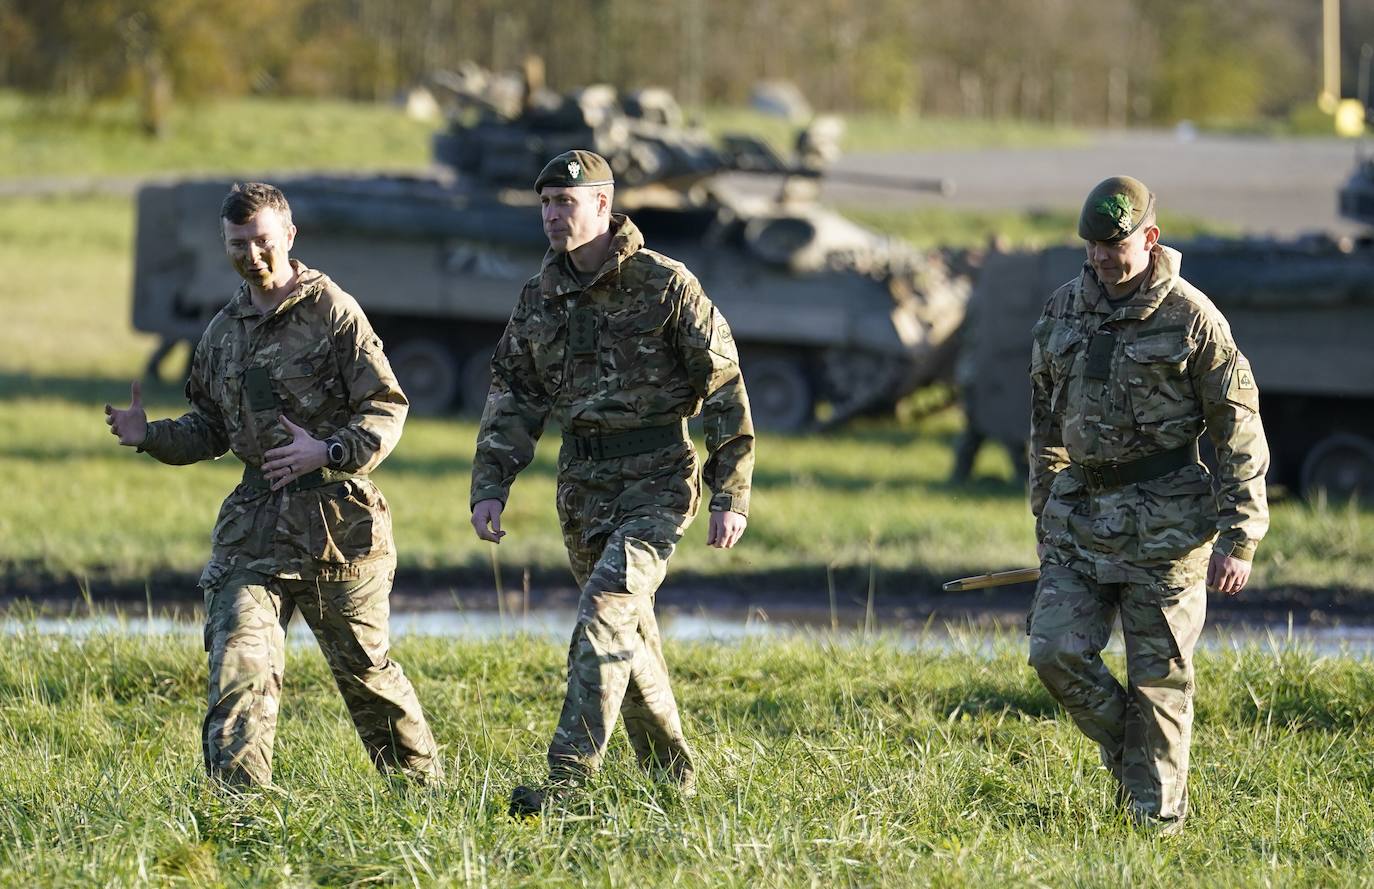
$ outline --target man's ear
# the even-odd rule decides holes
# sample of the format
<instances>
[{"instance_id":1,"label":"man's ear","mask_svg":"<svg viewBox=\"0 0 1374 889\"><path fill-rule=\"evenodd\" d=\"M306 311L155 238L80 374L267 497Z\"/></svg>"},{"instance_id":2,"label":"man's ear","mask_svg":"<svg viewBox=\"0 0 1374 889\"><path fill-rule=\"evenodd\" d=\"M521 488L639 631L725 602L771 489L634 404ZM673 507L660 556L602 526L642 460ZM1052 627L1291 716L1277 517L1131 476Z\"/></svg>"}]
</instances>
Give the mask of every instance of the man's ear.
<instances>
[{"instance_id":1,"label":"man's ear","mask_svg":"<svg viewBox=\"0 0 1374 889\"><path fill-rule=\"evenodd\" d=\"M1152 249L1158 243L1161 233L1158 226L1152 225L1145 231L1145 243L1147 250Z\"/></svg>"}]
</instances>

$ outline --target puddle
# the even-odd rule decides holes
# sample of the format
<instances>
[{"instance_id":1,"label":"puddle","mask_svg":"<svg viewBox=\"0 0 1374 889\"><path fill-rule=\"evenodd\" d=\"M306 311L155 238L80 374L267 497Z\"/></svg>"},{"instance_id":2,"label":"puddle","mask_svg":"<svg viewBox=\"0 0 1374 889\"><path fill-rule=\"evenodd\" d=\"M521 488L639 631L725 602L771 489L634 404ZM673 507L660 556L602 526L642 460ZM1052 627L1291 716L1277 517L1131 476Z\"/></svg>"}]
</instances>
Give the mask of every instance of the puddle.
<instances>
[{"instance_id":1,"label":"puddle","mask_svg":"<svg viewBox=\"0 0 1374 889\"><path fill-rule=\"evenodd\" d=\"M668 611L658 617L663 638L677 641L730 643L748 639L805 639L828 643L862 644L873 637L916 651L983 652L989 656L1010 646L1024 646L1024 637L1018 632L944 623L880 625L876 634L869 634L851 621L833 629L828 616L801 612L780 619L757 610L749 613L684 613ZM392 638L431 637L477 640L519 636L563 644L570 634L576 614L572 609L542 609L516 614L451 609L398 611L391 618ZM1323 655L1341 655L1367 659L1374 658L1374 626L1303 627L1286 625L1230 625L1206 628L1198 648L1223 652L1252 646L1271 651L1297 650ZM200 636L203 627L197 619L114 613L85 617L0 617L0 634L10 636L35 633L83 638L106 634ZM313 636L298 614L287 631L290 645L314 645ZM1121 651L1119 630L1107 650Z\"/></svg>"}]
</instances>

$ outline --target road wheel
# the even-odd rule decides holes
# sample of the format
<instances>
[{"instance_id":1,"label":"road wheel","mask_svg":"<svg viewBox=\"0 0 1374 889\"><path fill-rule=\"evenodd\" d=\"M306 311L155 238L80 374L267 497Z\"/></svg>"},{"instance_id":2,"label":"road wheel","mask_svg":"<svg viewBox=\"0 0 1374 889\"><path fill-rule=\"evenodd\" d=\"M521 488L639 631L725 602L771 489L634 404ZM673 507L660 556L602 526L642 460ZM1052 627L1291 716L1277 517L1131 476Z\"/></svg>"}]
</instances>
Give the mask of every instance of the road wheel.
<instances>
[{"instance_id":1,"label":"road wheel","mask_svg":"<svg viewBox=\"0 0 1374 889\"><path fill-rule=\"evenodd\" d=\"M756 425L761 428L779 431L798 431L810 425L814 416L814 397L810 380L799 360L778 356L766 356L744 361L744 374L753 417Z\"/></svg>"},{"instance_id":2,"label":"road wheel","mask_svg":"<svg viewBox=\"0 0 1374 889\"><path fill-rule=\"evenodd\" d=\"M1304 460L1301 472L1302 495L1309 499L1316 497L1323 490L1329 502L1345 502L1353 497L1368 502L1374 501L1374 441L1359 434L1339 433L1325 438L1312 448Z\"/></svg>"},{"instance_id":3,"label":"road wheel","mask_svg":"<svg viewBox=\"0 0 1374 889\"><path fill-rule=\"evenodd\" d=\"M462 370L460 407L464 413L480 416L484 408L491 384L491 375L490 368L492 348L486 346L472 350L464 360Z\"/></svg>"},{"instance_id":4,"label":"road wheel","mask_svg":"<svg viewBox=\"0 0 1374 889\"><path fill-rule=\"evenodd\" d=\"M387 352L393 370L410 403L412 412L425 415L439 414L451 407L459 393L460 380L458 359L449 347L439 340L423 336L407 338Z\"/></svg>"}]
</instances>

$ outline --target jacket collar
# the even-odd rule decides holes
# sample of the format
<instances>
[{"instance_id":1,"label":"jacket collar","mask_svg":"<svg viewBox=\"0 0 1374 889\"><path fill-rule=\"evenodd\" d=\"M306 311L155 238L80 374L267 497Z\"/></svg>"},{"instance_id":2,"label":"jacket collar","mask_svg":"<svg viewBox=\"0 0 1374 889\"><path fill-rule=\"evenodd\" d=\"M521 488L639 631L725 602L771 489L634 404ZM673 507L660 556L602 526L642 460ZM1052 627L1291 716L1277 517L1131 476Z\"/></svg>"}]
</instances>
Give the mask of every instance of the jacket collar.
<instances>
[{"instance_id":1,"label":"jacket collar","mask_svg":"<svg viewBox=\"0 0 1374 889\"><path fill-rule=\"evenodd\" d=\"M240 319L252 317L271 317L283 314L307 297L313 296L323 289L327 278L323 273L309 268L298 260L291 259L290 262L296 274L296 288L272 312L264 315L252 304L248 283L242 282L226 308L229 317Z\"/></svg>"},{"instance_id":2,"label":"jacket collar","mask_svg":"<svg viewBox=\"0 0 1374 889\"><path fill-rule=\"evenodd\" d=\"M636 225L625 214L613 213L611 219L612 241L607 259L593 277L593 282L618 272L623 263L644 247L644 239ZM575 274L566 252L557 252L551 249L545 254L540 279L540 292L545 299L585 290L590 284L584 285Z\"/></svg>"},{"instance_id":3,"label":"jacket collar","mask_svg":"<svg viewBox=\"0 0 1374 889\"><path fill-rule=\"evenodd\" d=\"M1107 316L1108 321L1127 319L1145 319L1155 311L1178 281L1181 264L1181 253L1173 248L1157 243L1151 252L1151 264L1144 282L1133 294L1121 301L1110 300L1090 264L1085 261L1078 284L1075 309L1080 313L1090 313Z\"/></svg>"}]
</instances>

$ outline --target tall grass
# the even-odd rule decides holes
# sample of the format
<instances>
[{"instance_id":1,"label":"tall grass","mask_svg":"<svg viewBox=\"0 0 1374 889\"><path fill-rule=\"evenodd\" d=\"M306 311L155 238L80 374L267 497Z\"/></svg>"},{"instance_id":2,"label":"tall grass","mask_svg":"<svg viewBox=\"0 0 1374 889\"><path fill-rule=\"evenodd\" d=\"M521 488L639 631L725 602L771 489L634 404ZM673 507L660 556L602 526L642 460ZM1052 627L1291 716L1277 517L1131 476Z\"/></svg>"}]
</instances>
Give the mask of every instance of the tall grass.
<instances>
[{"instance_id":1,"label":"tall grass","mask_svg":"<svg viewBox=\"0 0 1374 889\"><path fill-rule=\"evenodd\" d=\"M826 637L726 645L668 643L676 687L702 778L700 796L686 800L638 772L622 735L614 738L606 770L583 800L533 823L512 823L503 815L510 786L539 778L564 679L562 645L517 637L481 642L409 639L395 649L415 683L442 749L447 778L439 787L410 791L386 785L368 766L321 658L310 646L290 649L275 764L276 789L233 800L211 793L200 774L198 737L205 669L197 638L103 634L82 640L22 630L4 637L0 671L0 883L7 885L131 885L818 886L1274 886L1369 886L1368 860L1374 851L1374 735L1369 731L1374 690L1367 662L1290 650L1250 648L1201 656L1189 827L1182 836L1163 840L1125 827L1093 748L1057 710L1025 664L1019 639L934 651Z\"/></svg>"}]
</instances>

